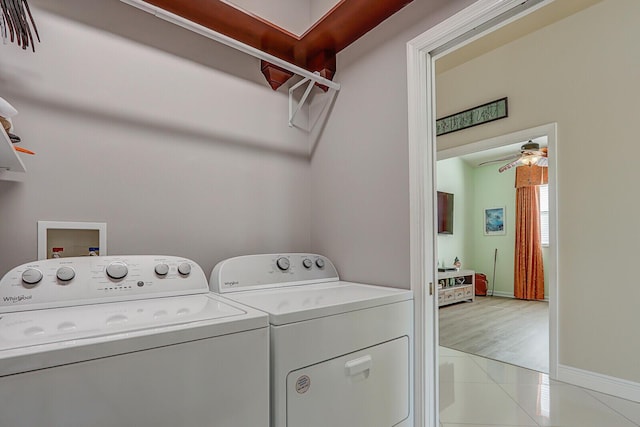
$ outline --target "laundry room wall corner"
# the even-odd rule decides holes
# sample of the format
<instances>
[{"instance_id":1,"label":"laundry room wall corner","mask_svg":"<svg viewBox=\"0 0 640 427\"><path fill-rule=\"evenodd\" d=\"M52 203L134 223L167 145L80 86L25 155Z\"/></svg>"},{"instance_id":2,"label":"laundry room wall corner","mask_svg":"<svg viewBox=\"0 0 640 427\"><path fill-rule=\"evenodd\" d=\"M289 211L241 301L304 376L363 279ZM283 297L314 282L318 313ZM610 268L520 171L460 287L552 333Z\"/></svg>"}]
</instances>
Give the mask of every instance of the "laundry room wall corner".
<instances>
[{"instance_id":1,"label":"laundry room wall corner","mask_svg":"<svg viewBox=\"0 0 640 427\"><path fill-rule=\"evenodd\" d=\"M409 162L407 123L406 42L454 14L472 2L471 0L414 2L384 22L338 55L340 67L336 77L343 87L333 106L331 117L317 143L311 161L312 179L312 251L331 257L345 280L410 289Z\"/></svg>"}]
</instances>

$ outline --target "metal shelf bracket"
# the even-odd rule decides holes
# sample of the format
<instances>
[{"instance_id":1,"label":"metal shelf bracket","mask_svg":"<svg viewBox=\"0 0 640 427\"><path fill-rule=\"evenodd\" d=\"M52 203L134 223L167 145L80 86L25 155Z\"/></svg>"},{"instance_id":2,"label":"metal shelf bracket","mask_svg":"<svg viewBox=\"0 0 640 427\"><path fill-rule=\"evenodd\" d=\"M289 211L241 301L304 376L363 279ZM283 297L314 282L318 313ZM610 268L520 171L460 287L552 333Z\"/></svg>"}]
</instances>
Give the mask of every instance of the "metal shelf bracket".
<instances>
[{"instance_id":1,"label":"metal shelf bracket","mask_svg":"<svg viewBox=\"0 0 640 427\"><path fill-rule=\"evenodd\" d=\"M299 111L306 101L315 83L315 81L309 78L305 78L297 83L289 89L289 119L288 123L289 127L294 127L293 121L295 117ZM293 98L294 91L306 83L308 83L307 87L302 97L296 106L295 111L293 106L295 102Z\"/></svg>"}]
</instances>

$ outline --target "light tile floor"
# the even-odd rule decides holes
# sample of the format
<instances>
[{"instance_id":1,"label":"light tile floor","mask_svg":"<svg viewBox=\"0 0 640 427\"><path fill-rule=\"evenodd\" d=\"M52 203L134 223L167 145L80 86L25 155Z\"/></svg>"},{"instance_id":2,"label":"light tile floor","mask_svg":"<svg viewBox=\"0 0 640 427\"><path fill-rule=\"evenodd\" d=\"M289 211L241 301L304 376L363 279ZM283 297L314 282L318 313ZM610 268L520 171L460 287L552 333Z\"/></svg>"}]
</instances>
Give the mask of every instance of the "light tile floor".
<instances>
[{"instance_id":1,"label":"light tile floor","mask_svg":"<svg viewBox=\"0 0 640 427\"><path fill-rule=\"evenodd\" d=\"M505 427L528 426L565 427L640 427L640 403L628 401L552 380L545 374L440 346L440 426L445 427Z\"/></svg>"}]
</instances>

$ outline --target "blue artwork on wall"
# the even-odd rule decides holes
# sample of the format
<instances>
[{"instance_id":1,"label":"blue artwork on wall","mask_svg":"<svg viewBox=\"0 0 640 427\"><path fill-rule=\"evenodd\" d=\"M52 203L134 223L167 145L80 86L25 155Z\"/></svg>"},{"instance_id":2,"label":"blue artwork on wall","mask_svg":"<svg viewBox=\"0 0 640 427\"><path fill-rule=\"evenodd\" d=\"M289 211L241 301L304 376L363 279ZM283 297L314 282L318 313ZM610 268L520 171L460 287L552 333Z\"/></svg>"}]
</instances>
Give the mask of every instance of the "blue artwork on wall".
<instances>
[{"instance_id":1,"label":"blue artwork on wall","mask_svg":"<svg viewBox=\"0 0 640 427\"><path fill-rule=\"evenodd\" d=\"M506 234L505 219L505 207L494 207L490 208L484 208L484 235L502 235Z\"/></svg>"}]
</instances>

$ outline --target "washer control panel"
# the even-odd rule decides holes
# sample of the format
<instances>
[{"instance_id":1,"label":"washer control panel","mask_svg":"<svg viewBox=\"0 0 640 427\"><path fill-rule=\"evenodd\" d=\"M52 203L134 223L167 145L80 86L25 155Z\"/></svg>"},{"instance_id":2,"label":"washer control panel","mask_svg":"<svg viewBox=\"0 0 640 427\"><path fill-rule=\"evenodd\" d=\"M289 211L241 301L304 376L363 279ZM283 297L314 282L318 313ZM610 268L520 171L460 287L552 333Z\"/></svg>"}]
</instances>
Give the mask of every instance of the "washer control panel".
<instances>
[{"instance_id":1,"label":"washer control panel","mask_svg":"<svg viewBox=\"0 0 640 427\"><path fill-rule=\"evenodd\" d=\"M185 295L209 292L205 274L195 261L179 257L169 256L133 255L131 256L110 256L59 258L37 261L14 268L0 280L0 313L46 308L151 298L163 296Z\"/></svg>"},{"instance_id":2,"label":"washer control panel","mask_svg":"<svg viewBox=\"0 0 640 427\"><path fill-rule=\"evenodd\" d=\"M309 284L339 280L337 272L331 261L321 255L298 253L286 253L284 254L267 254L244 256L228 259L217 264L211 275L209 285L212 291L220 293L243 291L259 289Z\"/></svg>"}]
</instances>

